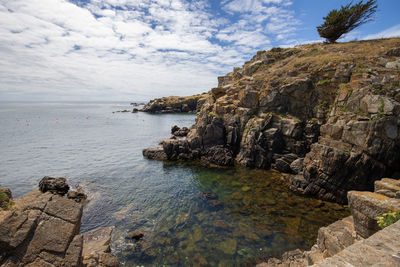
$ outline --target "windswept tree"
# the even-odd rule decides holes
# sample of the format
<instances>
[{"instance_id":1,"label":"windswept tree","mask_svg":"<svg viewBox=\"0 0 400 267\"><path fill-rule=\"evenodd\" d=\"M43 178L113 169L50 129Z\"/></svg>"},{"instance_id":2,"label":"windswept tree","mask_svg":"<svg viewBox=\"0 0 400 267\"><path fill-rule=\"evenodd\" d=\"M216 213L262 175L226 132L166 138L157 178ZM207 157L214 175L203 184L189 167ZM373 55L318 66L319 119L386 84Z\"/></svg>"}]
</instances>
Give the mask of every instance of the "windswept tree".
<instances>
[{"instance_id":1,"label":"windswept tree","mask_svg":"<svg viewBox=\"0 0 400 267\"><path fill-rule=\"evenodd\" d=\"M377 0L368 0L365 4L363 0L353 5L353 1L343 7L342 5L340 10L335 9L329 12L327 16L323 18L325 20L323 24L317 27L318 32L321 37L326 39L330 43L335 43L342 35L347 33L360 26L361 25L373 20L373 16L377 9Z\"/></svg>"}]
</instances>

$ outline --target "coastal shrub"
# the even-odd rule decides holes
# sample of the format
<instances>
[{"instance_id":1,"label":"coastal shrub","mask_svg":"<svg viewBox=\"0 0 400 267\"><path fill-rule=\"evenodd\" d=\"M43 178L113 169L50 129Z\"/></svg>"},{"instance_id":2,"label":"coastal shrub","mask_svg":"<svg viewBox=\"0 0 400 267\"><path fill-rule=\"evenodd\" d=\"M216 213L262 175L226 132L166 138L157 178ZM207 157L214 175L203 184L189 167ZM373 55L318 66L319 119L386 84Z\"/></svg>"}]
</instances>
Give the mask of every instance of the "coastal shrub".
<instances>
[{"instance_id":1,"label":"coastal shrub","mask_svg":"<svg viewBox=\"0 0 400 267\"><path fill-rule=\"evenodd\" d=\"M318 32L321 37L326 39L327 43L335 43L341 36L366 23L372 20L373 16L377 9L377 0L368 0L365 4L363 0L353 5L352 0L348 5L342 6L340 10L334 9L329 12L327 16L323 18L325 23L317 27Z\"/></svg>"},{"instance_id":2,"label":"coastal shrub","mask_svg":"<svg viewBox=\"0 0 400 267\"><path fill-rule=\"evenodd\" d=\"M208 114L210 118L214 118L215 116L216 115L212 112L208 112L210 113Z\"/></svg>"},{"instance_id":3,"label":"coastal shrub","mask_svg":"<svg viewBox=\"0 0 400 267\"><path fill-rule=\"evenodd\" d=\"M391 212L385 213L381 216L376 218L377 220L378 226L382 229L400 220L400 212L398 211L395 211Z\"/></svg>"}]
</instances>

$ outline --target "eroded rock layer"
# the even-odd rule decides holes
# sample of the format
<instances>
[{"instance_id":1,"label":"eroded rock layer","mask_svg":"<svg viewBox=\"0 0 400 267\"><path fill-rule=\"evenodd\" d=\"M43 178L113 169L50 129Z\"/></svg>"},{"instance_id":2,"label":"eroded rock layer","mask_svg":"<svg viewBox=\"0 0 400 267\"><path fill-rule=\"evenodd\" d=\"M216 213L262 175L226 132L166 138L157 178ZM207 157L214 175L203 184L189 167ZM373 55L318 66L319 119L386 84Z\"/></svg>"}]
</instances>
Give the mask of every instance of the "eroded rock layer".
<instances>
[{"instance_id":1,"label":"eroded rock layer","mask_svg":"<svg viewBox=\"0 0 400 267\"><path fill-rule=\"evenodd\" d=\"M167 139L162 142L162 149L154 150L144 150L144 155L150 158L174 160L200 160L207 164L226 166L235 164L266 169L273 168L291 175L288 182L293 189L299 192L342 203L347 202L346 194L349 190L372 191L375 180L386 176L399 177L400 169L400 118L400 81L399 77L400 63L400 56L397 52L400 46L400 38L328 45L324 44L305 45L287 49L275 48L268 51L260 51L251 60L227 75L218 78L218 87L212 89L198 113L195 124L191 127L186 139Z\"/></svg>"}]
</instances>

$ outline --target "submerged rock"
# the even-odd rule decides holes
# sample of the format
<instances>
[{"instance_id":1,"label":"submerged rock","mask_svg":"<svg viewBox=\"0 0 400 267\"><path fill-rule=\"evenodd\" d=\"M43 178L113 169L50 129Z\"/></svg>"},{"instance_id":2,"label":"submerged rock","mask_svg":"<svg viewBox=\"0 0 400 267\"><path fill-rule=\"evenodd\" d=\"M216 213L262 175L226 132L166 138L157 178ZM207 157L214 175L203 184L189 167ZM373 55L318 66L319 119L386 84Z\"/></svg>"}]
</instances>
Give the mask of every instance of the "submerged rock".
<instances>
[{"instance_id":1,"label":"submerged rock","mask_svg":"<svg viewBox=\"0 0 400 267\"><path fill-rule=\"evenodd\" d=\"M236 240L232 238L229 238L217 244L217 249L228 255L234 255L236 252L237 246L237 242Z\"/></svg>"},{"instance_id":2,"label":"submerged rock","mask_svg":"<svg viewBox=\"0 0 400 267\"><path fill-rule=\"evenodd\" d=\"M84 234L83 237L83 243L82 262L84 266L91 267L119 267L119 262L115 255L111 253L111 237L114 227L102 227L104 228L99 228Z\"/></svg>"},{"instance_id":3,"label":"submerged rock","mask_svg":"<svg viewBox=\"0 0 400 267\"><path fill-rule=\"evenodd\" d=\"M205 200L212 199L218 199L218 198L217 194L213 193L211 193L201 192L200 195L201 199Z\"/></svg>"},{"instance_id":4,"label":"submerged rock","mask_svg":"<svg viewBox=\"0 0 400 267\"><path fill-rule=\"evenodd\" d=\"M133 231L128 233L127 237L131 239L133 239L137 241L143 238L144 234L144 232L140 230L135 230Z\"/></svg>"}]
</instances>

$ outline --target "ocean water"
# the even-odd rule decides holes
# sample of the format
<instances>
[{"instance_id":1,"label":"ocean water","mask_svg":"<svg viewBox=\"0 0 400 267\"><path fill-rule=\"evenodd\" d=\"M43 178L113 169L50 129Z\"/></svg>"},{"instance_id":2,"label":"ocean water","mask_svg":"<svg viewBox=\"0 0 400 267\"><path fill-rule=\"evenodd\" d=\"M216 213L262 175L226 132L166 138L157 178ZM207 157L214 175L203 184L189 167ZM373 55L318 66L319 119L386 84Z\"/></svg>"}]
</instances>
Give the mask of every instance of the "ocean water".
<instances>
[{"instance_id":1,"label":"ocean water","mask_svg":"<svg viewBox=\"0 0 400 267\"><path fill-rule=\"evenodd\" d=\"M253 170L241 168L207 168L194 164L173 163L148 160L142 157L142 149L155 146L164 138L169 137L171 125L188 126L194 124L195 116L186 114L112 113L117 110L130 109L129 103L12 103L2 102L0 108L0 185L11 189L15 197L19 197L36 188L40 179L44 176L67 177L70 185L80 184L89 195L90 202L85 207L81 230L85 232L103 226L115 225L113 248L124 266L250 266L269 256L278 256L285 251L297 248L309 249L316 240L318 228L348 215L348 210L342 206L294 194L285 187L282 175L275 171ZM144 238L138 242L127 238L128 232L139 229L145 232Z\"/></svg>"}]
</instances>

